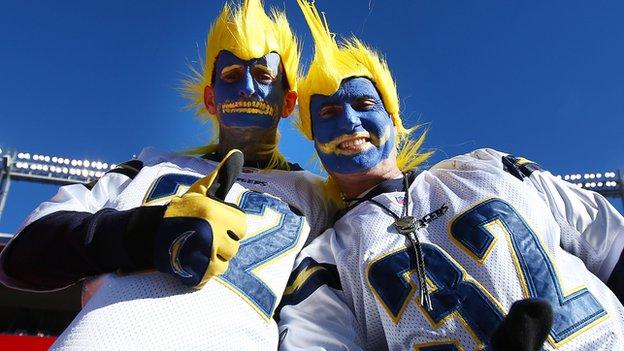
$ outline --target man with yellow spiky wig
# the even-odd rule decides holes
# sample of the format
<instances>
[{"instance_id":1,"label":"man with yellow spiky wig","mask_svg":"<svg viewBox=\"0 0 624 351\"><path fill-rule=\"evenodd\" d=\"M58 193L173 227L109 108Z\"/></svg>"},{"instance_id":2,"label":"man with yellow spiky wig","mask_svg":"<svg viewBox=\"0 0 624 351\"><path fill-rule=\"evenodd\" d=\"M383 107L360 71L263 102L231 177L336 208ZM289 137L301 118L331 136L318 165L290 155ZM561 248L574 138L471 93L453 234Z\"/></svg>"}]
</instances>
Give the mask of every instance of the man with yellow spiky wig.
<instances>
[{"instance_id":1,"label":"man with yellow spiky wig","mask_svg":"<svg viewBox=\"0 0 624 351\"><path fill-rule=\"evenodd\" d=\"M329 226L330 207L322 193L322 179L286 161L277 150L277 124L291 113L295 105L299 50L284 15L276 10L268 17L260 0L244 0L238 7L226 4L209 32L204 66L186 83L185 92L199 112L218 125L218 143L194 150L203 152L203 157L185 156L146 149L135 159L104 175L96 184L64 186L56 196L36 209L13 241L4 249L0 258L0 280L11 287L42 291L59 289L89 276L120 270L125 274L107 274L99 281L100 287L71 324L52 346L51 350L221 350L225 349L262 350L278 349L277 325L272 317L285 287L296 256L307 240Z\"/></svg>"},{"instance_id":2,"label":"man with yellow spiky wig","mask_svg":"<svg viewBox=\"0 0 624 351\"><path fill-rule=\"evenodd\" d=\"M540 169L535 163L486 148L446 160L420 172L411 169L428 155L417 153L423 137L411 143L400 119L396 89L386 64L372 51L355 38L338 45L313 4L298 0L315 42L315 55L307 74L299 83L300 129L313 141L318 155L330 178L330 192L341 194L347 206L333 227L301 251L280 306L280 350L568 350L624 349L624 308L607 284L620 296L624 296L622 284L624 260L620 258L624 244L624 218L602 197L561 180Z\"/></svg>"},{"instance_id":3,"label":"man with yellow spiky wig","mask_svg":"<svg viewBox=\"0 0 624 351\"><path fill-rule=\"evenodd\" d=\"M208 34L205 61L201 71L194 71L194 76L185 82L184 93L191 102L190 106L194 108L202 118L213 120L218 126L218 142L192 150L198 153L216 153L223 155L232 148L241 149L245 154L247 161L257 161L264 168L288 168L288 164L277 149L277 128L280 118L288 117L293 111L297 97L297 78L300 53L297 42L284 15L274 10L271 17L266 15L258 0L245 2L241 11L233 11L227 3Z\"/></svg>"},{"instance_id":4,"label":"man with yellow spiky wig","mask_svg":"<svg viewBox=\"0 0 624 351\"><path fill-rule=\"evenodd\" d=\"M300 118L296 121L300 130L308 139L314 139L314 144L321 162L330 175L329 184L330 195L335 195L339 192L345 197L350 198L359 194L355 189L361 187L368 188L381 179L394 178L403 171L411 170L427 158L430 153L419 153L419 149L424 140L424 134L415 141L409 139L416 128L405 129L400 116L398 95L394 80L385 62L373 51L356 38L352 38L339 47L326 26L320 20L315 8L305 6L298 2L307 9L304 13L314 37L317 50L306 76L300 81ZM344 125L327 127L323 126L328 117L336 113L348 114L350 112L365 114L369 112L379 112L375 118L364 118L359 126L348 123ZM355 94L360 96L349 110L329 102ZM367 185L358 184L362 179L362 172L369 174L374 173L377 177L366 178ZM318 95L331 97L326 101L313 98ZM337 177L342 178L340 189L335 188ZM347 116L346 121L351 121L357 116ZM317 123L313 123L314 116L320 116Z\"/></svg>"}]
</instances>

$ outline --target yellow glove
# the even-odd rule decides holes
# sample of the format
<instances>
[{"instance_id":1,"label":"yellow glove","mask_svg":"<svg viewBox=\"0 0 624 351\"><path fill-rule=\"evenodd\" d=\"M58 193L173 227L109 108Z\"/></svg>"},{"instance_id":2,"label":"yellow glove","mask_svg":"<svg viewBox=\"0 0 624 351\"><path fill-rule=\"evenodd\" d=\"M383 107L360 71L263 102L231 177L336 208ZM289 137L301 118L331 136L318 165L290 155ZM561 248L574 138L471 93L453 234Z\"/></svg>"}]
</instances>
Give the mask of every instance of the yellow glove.
<instances>
[{"instance_id":1,"label":"yellow glove","mask_svg":"<svg viewBox=\"0 0 624 351\"><path fill-rule=\"evenodd\" d=\"M167 207L154 241L154 264L159 271L175 275L186 285L200 288L212 277L226 271L230 260L235 256L239 247L239 242L246 234L247 226L245 213L238 207L223 201L243 166L243 154L238 150L231 150L212 173L194 183L185 194L172 200Z\"/></svg>"}]
</instances>

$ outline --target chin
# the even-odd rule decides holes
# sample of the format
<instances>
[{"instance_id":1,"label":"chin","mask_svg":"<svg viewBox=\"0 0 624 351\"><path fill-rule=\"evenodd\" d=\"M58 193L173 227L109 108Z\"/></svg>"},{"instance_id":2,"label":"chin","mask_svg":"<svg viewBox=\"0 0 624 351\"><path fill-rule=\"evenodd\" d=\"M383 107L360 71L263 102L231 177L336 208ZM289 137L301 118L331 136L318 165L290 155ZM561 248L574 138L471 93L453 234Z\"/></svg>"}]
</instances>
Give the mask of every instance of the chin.
<instances>
[{"instance_id":1,"label":"chin","mask_svg":"<svg viewBox=\"0 0 624 351\"><path fill-rule=\"evenodd\" d=\"M333 173L344 174L363 174L372 171L379 165L381 161L376 153L372 156L370 152L367 152L353 156L336 156L332 157L331 164L340 165L337 167L327 167L327 162L324 162L324 165L327 170Z\"/></svg>"},{"instance_id":2,"label":"chin","mask_svg":"<svg viewBox=\"0 0 624 351\"><path fill-rule=\"evenodd\" d=\"M275 125L273 116L266 115L250 114L240 114L237 116L229 116L225 118L222 117L223 124L227 127L232 128L250 128L267 129L273 127Z\"/></svg>"}]
</instances>

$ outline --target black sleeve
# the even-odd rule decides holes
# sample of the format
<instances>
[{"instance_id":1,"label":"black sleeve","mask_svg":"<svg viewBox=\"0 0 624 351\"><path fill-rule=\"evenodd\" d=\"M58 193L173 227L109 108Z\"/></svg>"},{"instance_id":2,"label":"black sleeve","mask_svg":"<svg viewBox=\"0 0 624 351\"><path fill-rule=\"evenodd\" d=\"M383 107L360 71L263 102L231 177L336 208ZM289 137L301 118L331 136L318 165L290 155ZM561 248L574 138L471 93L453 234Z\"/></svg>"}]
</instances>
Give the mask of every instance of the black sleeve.
<instances>
[{"instance_id":1,"label":"black sleeve","mask_svg":"<svg viewBox=\"0 0 624 351\"><path fill-rule=\"evenodd\" d=\"M54 212L31 223L18 234L5 249L2 262L4 274L10 278L38 290L50 290L65 287L87 276L120 270L131 271L153 268L153 239L167 206L150 206L121 211L110 209L103 209L95 213L67 211Z\"/></svg>"}]
</instances>

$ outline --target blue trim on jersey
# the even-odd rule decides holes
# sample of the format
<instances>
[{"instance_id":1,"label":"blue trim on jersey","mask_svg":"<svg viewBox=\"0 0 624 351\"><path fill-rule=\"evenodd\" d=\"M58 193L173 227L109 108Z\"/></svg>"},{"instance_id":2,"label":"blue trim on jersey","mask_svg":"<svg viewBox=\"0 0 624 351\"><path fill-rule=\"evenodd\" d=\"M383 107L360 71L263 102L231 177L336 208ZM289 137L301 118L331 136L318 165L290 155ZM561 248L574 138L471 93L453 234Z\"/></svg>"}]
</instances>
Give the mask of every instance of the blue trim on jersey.
<instances>
[{"instance_id":1,"label":"blue trim on jersey","mask_svg":"<svg viewBox=\"0 0 624 351\"><path fill-rule=\"evenodd\" d=\"M338 271L336 265L324 263L319 263L310 257L306 257L291 274L284 294L275 314L275 318L279 321L279 312L284 307L288 305L295 305L300 303L306 299L322 286L325 285L335 290L342 290Z\"/></svg>"},{"instance_id":2,"label":"blue trim on jersey","mask_svg":"<svg viewBox=\"0 0 624 351\"><path fill-rule=\"evenodd\" d=\"M315 285L319 283L322 285L327 285L332 288L338 290L342 290L342 289L336 265L325 263L319 263L311 257L306 257L291 274L287 284L287 289L293 287L293 284L300 275L317 267L323 268L308 276L303 282L299 282L299 287L294 290L292 294L296 294L307 285L311 284Z\"/></svg>"},{"instance_id":3,"label":"blue trim on jersey","mask_svg":"<svg viewBox=\"0 0 624 351\"><path fill-rule=\"evenodd\" d=\"M176 195L180 186L184 185L186 186L190 186L201 178L194 175L172 173L170 174L166 174L158 178L154 184L150 192L146 197L145 202L147 203L151 201L170 196Z\"/></svg>"},{"instance_id":4,"label":"blue trim on jersey","mask_svg":"<svg viewBox=\"0 0 624 351\"><path fill-rule=\"evenodd\" d=\"M143 167L143 162L139 160L134 159L120 164L115 168L106 172L106 174L118 173L126 176L132 180L140 171ZM87 183L83 184L88 190L92 190L98 182L99 178Z\"/></svg>"},{"instance_id":5,"label":"blue trim on jersey","mask_svg":"<svg viewBox=\"0 0 624 351\"><path fill-rule=\"evenodd\" d=\"M117 173L122 174L132 179L140 172L143 167L143 162L139 160L135 159L117 165L117 167L105 173L108 174L113 173Z\"/></svg>"},{"instance_id":6,"label":"blue trim on jersey","mask_svg":"<svg viewBox=\"0 0 624 351\"><path fill-rule=\"evenodd\" d=\"M511 155L507 155L502 157L502 161L504 170L521 180L525 178L530 176L532 172L537 171L542 169L539 165L531 161L529 161L523 158L516 157Z\"/></svg>"}]
</instances>

